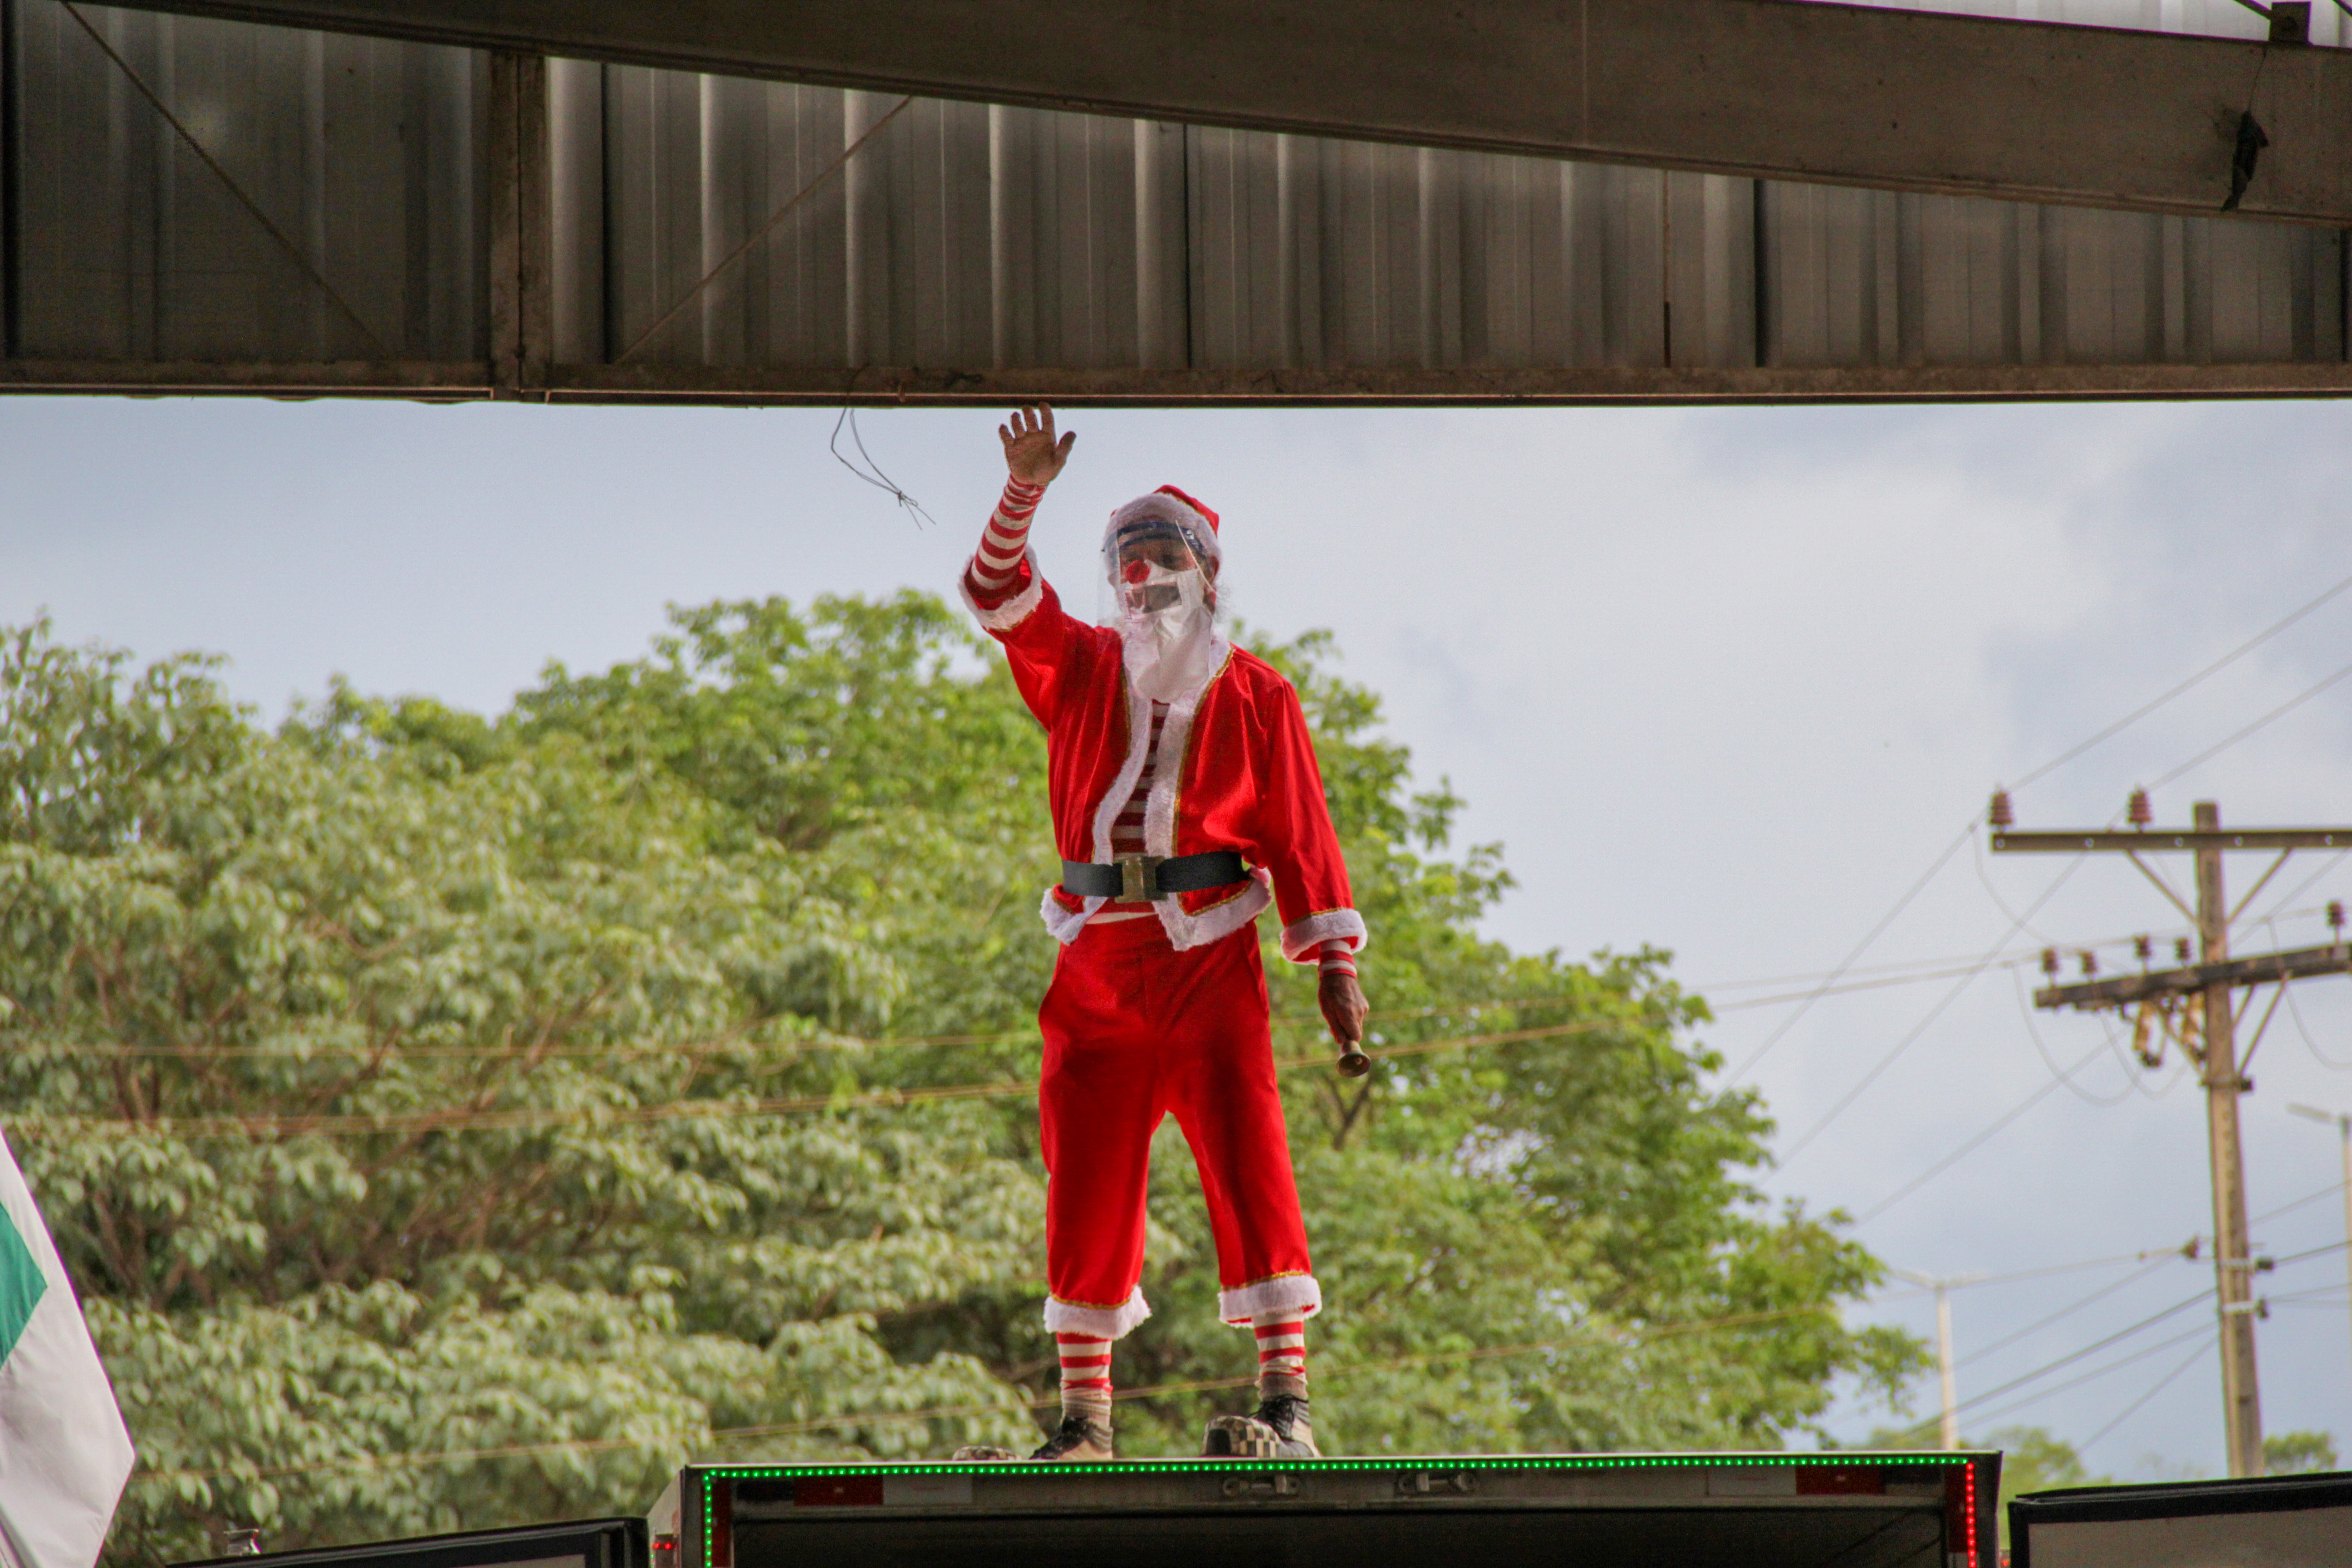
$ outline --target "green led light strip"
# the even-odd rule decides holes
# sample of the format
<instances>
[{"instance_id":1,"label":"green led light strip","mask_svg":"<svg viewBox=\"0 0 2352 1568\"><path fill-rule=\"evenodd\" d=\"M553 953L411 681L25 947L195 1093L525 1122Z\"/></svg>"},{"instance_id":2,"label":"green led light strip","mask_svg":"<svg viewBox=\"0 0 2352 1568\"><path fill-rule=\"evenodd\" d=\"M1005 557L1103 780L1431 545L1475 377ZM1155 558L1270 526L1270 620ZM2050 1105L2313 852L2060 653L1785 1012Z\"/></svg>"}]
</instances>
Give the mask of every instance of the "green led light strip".
<instances>
[{"instance_id":1,"label":"green led light strip","mask_svg":"<svg viewBox=\"0 0 2352 1568\"><path fill-rule=\"evenodd\" d=\"M1832 1455L1729 1455L1521 1458L1495 1458L1437 1457L1388 1459L1147 1459L1039 1465L1033 1470L1024 1461L968 1463L926 1462L845 1465L719 1466L705 1472L705 1479L731 1479L866 1477L879 1474L950 1475L1076 1474L1227 1473L1236 1469L1302 1472L1651 1468L1951 1467L1969 1463L1968 1456L1954 1453L1908 1454L1860 1452Z\"/></svg>"},{"instance_id":2,"label":"green led light strip","mask_svg":"<svg viewBox=\"0 0 2352 1568\"><path fill-rule=\"evenodd\" d=\"M712 1486L719 1480L793 1477L818 1479L897 1473L929 1476L1034 1474L1204 1474L1279 1471L1307 1473L1454 1470L1519 1470L1773 1468L1879 1468L1904 1466L1939 1468L1960 1467L1966 1471L1970 1489L1968 1521L1970 1568L1975 1568L1974 1460L1978 1456L1965 1452L1894 1453L1858 1451L1827 1455L1720 1455L1480 1458L1424 1457L1387 1459L1329 1458L1316 1460L1170 1459L1029 1465L1022 1461L843 1465L715 1466L702 1471L702 1568L711 1568L714 1543L710 1528Z\"/></svg>"}]
</instances>

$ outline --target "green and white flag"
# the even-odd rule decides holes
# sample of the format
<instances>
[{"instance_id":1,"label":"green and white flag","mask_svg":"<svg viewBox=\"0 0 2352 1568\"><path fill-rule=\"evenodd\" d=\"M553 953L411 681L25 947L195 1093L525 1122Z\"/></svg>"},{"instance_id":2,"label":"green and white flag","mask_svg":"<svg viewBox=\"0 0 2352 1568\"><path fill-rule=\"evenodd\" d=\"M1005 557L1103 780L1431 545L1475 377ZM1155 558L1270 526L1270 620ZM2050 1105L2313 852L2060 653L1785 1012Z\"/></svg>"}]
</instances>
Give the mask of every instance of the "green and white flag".
<instances>
[{"instance_id":1,"label":"green and white flag","mask_svg":"<svg viewBox=\"0 0 2352 1568\"><path fill-rule=\"evenodd\" d=\"M17 1568L90 1568L99 1556L135 1455L119 1407L67 1275L5 1137L0 1137L0 1552Z\"/></svg>"}]
</instances>

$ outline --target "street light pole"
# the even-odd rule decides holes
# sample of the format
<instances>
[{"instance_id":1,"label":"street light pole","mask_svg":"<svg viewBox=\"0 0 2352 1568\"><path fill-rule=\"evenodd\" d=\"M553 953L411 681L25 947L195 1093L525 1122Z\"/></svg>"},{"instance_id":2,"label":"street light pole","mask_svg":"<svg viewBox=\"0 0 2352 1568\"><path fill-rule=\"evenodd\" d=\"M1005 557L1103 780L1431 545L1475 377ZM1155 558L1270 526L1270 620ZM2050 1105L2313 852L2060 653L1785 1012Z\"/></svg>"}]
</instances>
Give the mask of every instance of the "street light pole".
<instances>
[{"instance_id":1,"label":"street light pole","mask_svg":"<svg viewBox=\"0 0 2352 1568\"><path fill-rule=\"evenodd\" d=\"M1936 1300L1938 1365L1940 1377L1941 1408L1940 1436L1943 1450L1958 1451L1961 1446L1958 1415L1953 1327L1948 1292L1952 1288L1974 1282L1982 1276L1968 1275L1940 1279L1907 1270L1896 1269L1895 1276L1910 1283L1933 1290Z\"/></svg>"},{"instance_id":2,"label":"street light pole","mask_svg":"<svg viewBox=\"0 0 2352 1568\"><path fill-rule=\"evenodd\" d=\"M2337 1112L2334 1113L2316 1108L2296 1104L2288 1106L2290 1113L2322 1122L2334 1122L2339 1132L2343 1163L2346 1224L2347 1284L2352 1284L2352 1113Z\"/></svg>"}]
</instances>

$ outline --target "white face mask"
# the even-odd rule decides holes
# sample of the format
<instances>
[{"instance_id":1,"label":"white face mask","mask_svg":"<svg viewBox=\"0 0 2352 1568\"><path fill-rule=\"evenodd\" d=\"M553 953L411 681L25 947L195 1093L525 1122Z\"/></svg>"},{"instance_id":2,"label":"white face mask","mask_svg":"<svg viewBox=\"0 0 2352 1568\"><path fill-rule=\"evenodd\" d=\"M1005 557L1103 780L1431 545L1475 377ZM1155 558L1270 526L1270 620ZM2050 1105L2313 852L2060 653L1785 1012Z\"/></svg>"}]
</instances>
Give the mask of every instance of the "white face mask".
<instances>
[{"instance_id":1,"label":"white face mask","mask_svg":"<svg viewBox=\"0 0 2352 1568\"><path fill-rule=\"evenodd\" d=\"M1199 686L1213 670L1216 654L1213 608L1209 603L1203 574L1198 570L1177 572L1151 564L1140 580L1121 584L1119 625L1123 639L1125 667L1137 692L1154 701L1172 701Z\"/></svg>"}]
</instances>

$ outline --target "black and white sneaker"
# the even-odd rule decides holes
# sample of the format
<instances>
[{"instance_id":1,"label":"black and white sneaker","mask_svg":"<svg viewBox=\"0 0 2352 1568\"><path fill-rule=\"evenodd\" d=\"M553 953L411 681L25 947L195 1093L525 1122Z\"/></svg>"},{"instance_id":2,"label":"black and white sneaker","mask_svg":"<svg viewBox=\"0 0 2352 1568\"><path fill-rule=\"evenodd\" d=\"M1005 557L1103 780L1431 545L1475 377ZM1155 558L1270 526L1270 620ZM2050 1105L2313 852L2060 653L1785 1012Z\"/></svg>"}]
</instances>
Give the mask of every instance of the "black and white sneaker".
<instances>
[{"instance_id":1,"label":"black and white sneaker","mask_svg":"<svg viewBox=\"0 0 2352 1568\"><path fill-rule=\"evenodd\" d=\"M1028 1458L1034 1461L1105 1462L1114 1458L1112 1433L1108 1424L1066 1413L1053 1436Z\"/></svg>"},{"instance_id":2,"label":"black and white sneaker","mask_svg":"<svg viewBox=\"0 0 2352 1568\"><path fill-rule=\"evenodd\" d=\"M1203 1458L1245 1459L1293 1459L1322 1458L1313 1437L1308 1402L1306 1396L1284 1394L1265 1398L1255 1415L1220 1416L1212 1420L1203 1436Z\"/></svg>"}]
</instances>

